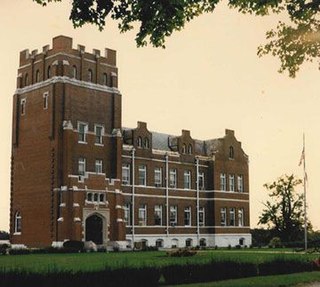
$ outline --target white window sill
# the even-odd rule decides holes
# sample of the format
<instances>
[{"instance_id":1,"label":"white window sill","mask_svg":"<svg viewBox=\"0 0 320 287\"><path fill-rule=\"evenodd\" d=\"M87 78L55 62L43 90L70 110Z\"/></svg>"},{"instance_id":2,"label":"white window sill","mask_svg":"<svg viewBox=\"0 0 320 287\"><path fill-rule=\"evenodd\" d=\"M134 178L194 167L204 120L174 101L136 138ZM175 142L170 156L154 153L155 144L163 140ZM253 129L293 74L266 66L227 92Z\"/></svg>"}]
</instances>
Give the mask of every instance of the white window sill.
<instances>
[{"instance_id":1,"label":"white window sill","mask_svg":"<svg viewBox=\"0 0 320 287\"><path fill-rule=\"evenodd\" d=\"M87 142L82 141L78 141L79 144L87 144Z\"/></svg>"},{"instance_id":2,"label":"white window sill","mask_svg":"<svg viewBox=\"0 0 320 287\"><path fill-rule=\"evenodd\" d=\"M105 145L101 143L96 143L93 145L103 147Z\"/></svg>"},{"instance_id":3,"label":"white window sill","mask_svg":"<svg viewBox=\"0 0 320 287\"><path fill-rule=\"evenodd\" d=\"M14 233L12 234L14 235L21 235L21 232L16 232Z\"/></svg>"}]
</instances>

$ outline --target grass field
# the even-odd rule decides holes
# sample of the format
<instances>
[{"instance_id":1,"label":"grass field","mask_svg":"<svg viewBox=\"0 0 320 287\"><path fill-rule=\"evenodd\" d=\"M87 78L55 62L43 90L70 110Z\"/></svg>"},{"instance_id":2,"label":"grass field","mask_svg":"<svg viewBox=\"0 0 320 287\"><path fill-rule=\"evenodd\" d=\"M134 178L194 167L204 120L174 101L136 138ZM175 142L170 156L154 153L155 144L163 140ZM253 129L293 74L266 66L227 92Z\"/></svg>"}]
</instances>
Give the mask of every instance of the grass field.
<instances>
[{"instance_id":1,"label":"grass field","mask_svg":"<svg viewBox=\"0 0 320 287\"><path fill-rule=\"evenodd\" d=\"M273 250L247 249L245 250L216 250L200 251L195 257L175 258L166 256L166 252L162 251L150 252L126 252L94 253L64 254L34 254L26 255L0 256L0 269L11 270L31 271L40 272L53 270L90 271L104 269L105 267L118 268L126 266L128 267L149 266L164 266L174 264L203 263L214 261L229 259L235 261L260 263L278 258L285 258L289 259L294 258L301 260L306 260L310 261L319 257L319 254L306 254L289 252L289 250Z\"/></svg>"}]
</instances>

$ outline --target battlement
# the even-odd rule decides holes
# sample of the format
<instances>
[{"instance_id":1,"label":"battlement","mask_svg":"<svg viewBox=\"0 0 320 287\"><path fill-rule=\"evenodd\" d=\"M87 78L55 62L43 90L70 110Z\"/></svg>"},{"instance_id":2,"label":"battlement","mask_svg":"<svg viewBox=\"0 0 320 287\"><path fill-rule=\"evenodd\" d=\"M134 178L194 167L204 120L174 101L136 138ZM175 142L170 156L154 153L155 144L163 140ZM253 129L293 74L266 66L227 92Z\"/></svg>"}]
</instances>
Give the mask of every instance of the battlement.
<instances>
[{"instance_id":1,"label":"battlement","mask_svg":"<svg viewBox=\"0 0 320 287\"><path fill-rule=\"evenodd\" d=\"M73 39L66 36L60 35L52 38L52 48L48 45L43 46L42 51L34 50L30 53L29 49L26 49L20 52L20 67L18 73L18 80L17 87L20 88L37 83L37 82L46 80L54 76L67 76L79 80L112 87L117 87L116 51L112 49L105 48L103 57L100 50L94 48L91 53L87 52L85 46L78 44L76 50L73 46Z\"/></svg>"}]
</instances>

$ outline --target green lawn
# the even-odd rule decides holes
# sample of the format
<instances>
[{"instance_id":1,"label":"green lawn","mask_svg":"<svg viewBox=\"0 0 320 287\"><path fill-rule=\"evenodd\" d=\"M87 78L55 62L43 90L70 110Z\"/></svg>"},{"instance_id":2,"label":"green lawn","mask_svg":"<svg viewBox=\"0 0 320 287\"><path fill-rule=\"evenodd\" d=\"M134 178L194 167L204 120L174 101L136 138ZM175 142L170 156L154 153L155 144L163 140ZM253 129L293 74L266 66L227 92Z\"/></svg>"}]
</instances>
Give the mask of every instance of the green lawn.
<instances>
[{"instance_id":1,"label":"green lawn","mask_svg":"<svg viewBox=\"0 0 320 287\"><path fill-rule=\"evenodd\" d=\"M78 271L83 270L98 270L107 267L116 268L126 266L163 266L172 264L205 263L214 260L223 260L228 259L236 261L249 262L253 262L257 263L272 260L276 258L298 258L302 260L312 260L319 257L319 254L288 253L287 249L285 253L278 250L261 251L258 249L248 249L244 250L218 250L200 251L197 255L193 257L177 258L167 257L165 251L151 252L126 252L94 253L68 254L40 254L22 255L0 256L0 269L7 269L5 270L15 269L40 272L45 271L49 271L53 269Z\"/></svg>"},{"instance_id":2,"label":"green lawn","mask_svg":"<svg viewBox=\"0 0 320 287\"><path fill-rule=\"evenodd\" d=\"M320 272L306 272L304 273L300 273L284 275L269 276L253 277L241 279L229 280L214 282L201 283L180 285L173 285L176 287L236 287L280 287L295 286L302 283L320 282ZM302 284L298 286L303 286Z\"/></svg>"}]
</instances>

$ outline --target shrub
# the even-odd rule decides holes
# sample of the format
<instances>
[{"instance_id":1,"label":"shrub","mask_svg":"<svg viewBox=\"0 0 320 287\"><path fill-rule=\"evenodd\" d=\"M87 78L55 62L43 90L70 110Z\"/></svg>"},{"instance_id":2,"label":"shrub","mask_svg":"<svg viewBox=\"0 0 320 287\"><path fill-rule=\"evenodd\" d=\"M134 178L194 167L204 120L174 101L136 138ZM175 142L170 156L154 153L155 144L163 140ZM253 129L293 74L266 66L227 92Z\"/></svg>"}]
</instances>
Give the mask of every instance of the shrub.
<instances>
[{"instance_id":1,"label":"shrub","mask_svg":"<svg viewBox=\"0 0 320 287\"><path fill-rule=\"evenodd\" d=\"M293 260L277 259L272 261L268 262L261 263L258 265L259 275L264 276L268 275L285 274L313 271L313 267L312 262L310 262L299 260Z\"/></svg>"},{"instance_id":2,"label":"shrub","mask_svg":"<svg viewBox=\"0 0 320 287\"><path fill-rule=\"evenodd\" d=\"M31 253L32 252L28 249L25 248L21 249L9 249L9 254L12 255L26 255Z\"/></svg>"},{"instance_id":3,"label":"shrub","mask_svg":"<svg viewBox=\"0 0 320 287\"><path fill-rule=\"evenodd\" d=\"M237 245L236 244L235 249L241 249L241 245Z\"/></svg>"},{"instance_id":4,"label":"shrub","mask_svg":"<svg viewBox=\"0 0 320 287\"><path fill-rule=\"evenodd\" d=\"M281 239L278 237L274 237L270 240L269 244L269 247L272 248L278 248L282 247Z\"/></svg>"},{"instance_id":5,"label":"shrub","mask_svg":"<svg viewBox=\"0 0 320 287\"><path fill-rule=\"evenodd\" d=\"M7 254L8 248L9 250L9 245L7 244L1 244L0 247L0 254L4 255Z\"/></svg>"},{"instance_id":6,"label":"shrub","mask_svg":"<svg viewBox=\"0 0 320 287\"><path fill-rule=\"evenodd\" d=\"M186 249L180 249L172 251L167 252L167 255L171 257L189 257L193 256L197 254L197 251L188 249L184 248Z\"/></svg>"},{"instance_id":7,"label":"shrub","mask_svg":"<svg viewBox=\"0 0 320 287\"><path fill-rule=\"evenodd\" d=\"M229 249L227 250L231 250L231 245L229 244L227 248Z\"/></svg>"},{"instance_id":8,"label":"shrub","mask_svg":"<svg viewBox=\"0 0 320 287\"><path fill-rule=\"evenodd\" d=\"M66 250L68 252L73 253L79 252L83 252L84 248L84 242L80 241L72 240L68 240L70 241L65 241L63 244L63 246Z\"/></svg>"}]
</instances>

